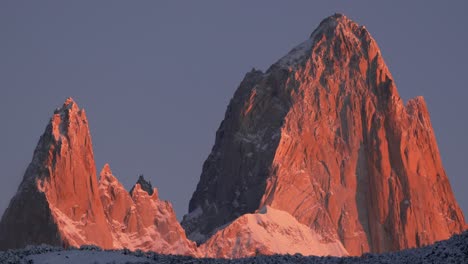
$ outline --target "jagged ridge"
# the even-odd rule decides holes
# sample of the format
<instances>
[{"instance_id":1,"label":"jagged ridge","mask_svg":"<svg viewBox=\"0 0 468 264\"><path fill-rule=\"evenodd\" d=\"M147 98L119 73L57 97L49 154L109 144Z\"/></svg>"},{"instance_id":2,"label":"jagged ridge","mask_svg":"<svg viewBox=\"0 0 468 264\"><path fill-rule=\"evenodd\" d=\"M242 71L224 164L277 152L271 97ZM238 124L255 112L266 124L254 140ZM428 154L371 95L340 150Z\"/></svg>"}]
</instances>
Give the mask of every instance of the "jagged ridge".
<instances>
[{"instance_id":1,"label":"jagged ridge","mask_svg":"<svg viewBox=\"0 0 468 264\"><path fill-rule=\"evenodd\" d=\"M85 112L69 97L60 109L56 110L39 142L17 193L11 201L0 222L0 250L22 248L28 245L48 244L56 246L77 247L84 245L95 245L105 249L117 249L124 248L145 250L168 254L197 255L196 245L187 239L183 230L177 220L171 204L159 199L157 191L141 175L130 194L113 175L109 165L104 165L98 185L91 140Z\"/></svg>"}]
</instances>

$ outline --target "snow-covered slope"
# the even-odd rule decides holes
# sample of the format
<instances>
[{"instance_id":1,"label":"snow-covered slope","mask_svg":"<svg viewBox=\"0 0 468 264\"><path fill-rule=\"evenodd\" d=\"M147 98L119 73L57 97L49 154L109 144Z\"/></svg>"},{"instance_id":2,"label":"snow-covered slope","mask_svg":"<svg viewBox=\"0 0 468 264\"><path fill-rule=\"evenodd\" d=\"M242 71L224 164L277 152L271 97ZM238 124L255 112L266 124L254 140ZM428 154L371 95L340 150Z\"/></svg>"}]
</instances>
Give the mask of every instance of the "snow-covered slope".
<instances>
[{"instance_id":1,"label":"snow-covered slope","mask_svg":"<svg viewBox=\"0 0 468 264\"><path fill-rule=\"evenodd\" d=\"M292 216L286 212L266 206L254 214L245 214L214 234L211 238L200 247L200 251L205 257L226 258L239 258L259 255L286 254L294 254L299 253L303 255L329 256L348 256L347 252L339 240L331 241L326 241L308 227L300 223Z\"/></svg>"},{"instance_id":2,"label":"snow-covered slope","mask_svg":"<svg viewBox=\"0 0 468 264\"><path fill-rule=\"evenodd\" d=\"M212 259L167 255L161 255L154 253L130 252L126 250L114 251L103 251L93 248L85 247L79 250L62 250L55 248L42 246L36 247L29 247L25 249L19 250L0 251L0 263L8 263L61 264L72 264L76 263L83 264L93 263L97 264L108 263L158 263L162 264L177 263L191 263L189 264L202 263L220 264L229 263L235 264L268 263L299 263L332 264L385 263L399 264L406 263L410 264L429 263L439 264L440 263L468 263L468 232L465 232L460 235L456 235L448 240L442 241L426 247L385 254L366 254L360 257L320 257L314 256L306 257L299 255L284 255L262 256L247 258L230 260L224 259Z\"/></svg>"}]
</instances>

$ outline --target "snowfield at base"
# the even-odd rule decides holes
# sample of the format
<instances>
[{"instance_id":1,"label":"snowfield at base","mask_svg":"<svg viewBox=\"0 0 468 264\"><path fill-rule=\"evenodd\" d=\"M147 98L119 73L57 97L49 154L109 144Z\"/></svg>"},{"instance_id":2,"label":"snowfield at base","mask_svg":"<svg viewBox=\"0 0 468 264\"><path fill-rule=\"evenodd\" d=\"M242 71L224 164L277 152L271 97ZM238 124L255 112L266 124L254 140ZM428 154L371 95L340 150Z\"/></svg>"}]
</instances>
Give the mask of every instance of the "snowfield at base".
<instances>
[{"instance_id":1,"label":"snowfield at base","mask_svg":"<svg viewBox=\"0 0 468 264\"><path fill-rule=\"evenodd\" d=\"M50 252L49 253L31 256L25 259L32 260L34 264L48 264L46 263L54 264L56 263L71 264L100 263L109 263L124 264L129 262L132 263L137 263L142 262L142 258L140 257L129 255L124 255L119 252L97 251L93 251L85 252L78 250L72 250L68 251Z\"/></svg>"},{"instance_id":2,"label":"snowfield at base","mask_svg":"<svg viewBox=\"0 0 468 264\"><path fill-rule=\"evenodd\" d=\"M30 246L24 249L16 250L0 251L0 263L4 264L13 263L24 264L22 263L35 264L57 264L61 263L68 264L82 264L127 263L131 264L138 263L192 263L231 264L264 263L306 263L335 264L382 263L406 263L408 264L431 263L437 264L442 263L468 263L468 230L460 235L456 235L448 240L438 242L433 245L416 249L404 250L399 252L382 254L365 254L360 257L322 257L312 256L306 257L299 254L295 255L284 255L262 256L230 260L223 259L194 258L185 256L162 255L151 252L146 253L140 252L132 252L127 250L109 251L103 251L96 247L90 246L84 246L79 249L65 250L56 247L44 246Z\"/></svg>"},{"instance_id":3,"label":"snowfield at base","mask_svg":"<svg viewBox=\"0 0 468 264\"><path fill-rule=\"evenodd\" d=\"M306 257L299 254L291 255L256 256L255 257L229 260L223 259L196 258L185 256L162 255L151 252L132 252L127 250L103 251L96 247L90 246L84 246L79 249L65 250L56 247L44 246L30 246L24 249L16 250L0 251L0 263L4 264L11 263L57 264L61 263L78 264L82 264L127 263L131 264L138 263L193 263L205 263L218 264L231 263L235 264L260 263L306 263L335 264L382 263L406 263L410 264L427 263L468 263L468 232L466 231L460 235L456 235L448 240L438 242L433 245L416 249L404 250L396 253L378 254L365 254L360 257L322 257L312 256Z\"/></svg>"},{"instance_id":4,"label":"snowfield at base","mask_svg":"<svg viewBox=\"0 0 468 264\"><path fill-rule=\"evenodd\" d=\"M280 254L296 254L322 256L347 256L348 253L339 240L328 242L323 241L323 238L308 227L300 223L292 216L289 213L266 206L254 214L245 214L214 234L208 241L201 246L199 250L204 257L229 258L237 258L253 256L261 254L265 255Z\"/></svg>"}]
</instances>

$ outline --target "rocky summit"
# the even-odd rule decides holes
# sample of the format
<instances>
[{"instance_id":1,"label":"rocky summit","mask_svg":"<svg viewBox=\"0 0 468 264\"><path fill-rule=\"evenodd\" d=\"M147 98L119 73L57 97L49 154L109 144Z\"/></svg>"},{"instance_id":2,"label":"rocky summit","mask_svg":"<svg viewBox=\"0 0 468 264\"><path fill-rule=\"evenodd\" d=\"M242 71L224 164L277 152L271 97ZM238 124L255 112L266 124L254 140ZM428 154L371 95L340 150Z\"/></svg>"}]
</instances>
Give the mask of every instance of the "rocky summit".
<instances>
[{"instance_id":1,"label":"rocky summit","mask_svg":"<svg viewBox=\"0 0 468 264\"><path fill-rule=\"evenodd\" d=\"M85 111L79 107L72 99L68 98L60 109L56 110L39 141L34 153L32 161L28 167L16 194L12 199L0 222L0 249L19 248L32 244L42 244L72 246L78 246L84 244L94 244L106 248L112 248L113 244L99 195L91 138Z\"/></svg>"},{"instance_id":2,"label":"rocky summit","mask_svg":"<svg viewBox=\"0 0 468 264\"><path fill-rule=\"evenodd\" d=\"M376 42L366 29L339 13L323 20L310 37L270 67L265 73L254 69L246 75L232 98L216 135L215 145L204 164L200 180L189 204L189 211L182 223L190 238L202 243L223 227L236 219L266 206L286 212L321 236L324 243L340 241L351 255L360 255L366 252L385 252L426 245L461 232L465 224L464 217L455 199L442 164L426 104L422 97L415 98L405 104L398 94L395 84Z\"/></svg>"},{"instance_id":3,"label":"rocky summit","mask_svg":"<svg viewBox=\"0 0 468 264\"><path fill-rule=\"evenodd\" d=\"M157 189L153 189L141 176L130 194L114 176L107 163L102 170L98 184L88 123L85 113L70 97L60 109L56 110L39 142L27 171L17 193L13 198L0 223L0 250L44 244L67 247L79 247L83 245L95 245L105 249L118 249L127 248L133 250L137 249L162 253L196 256L196 245L185 237L185 233L177 220L171 204L159 199Z\"/></svg>"}]
</instances>

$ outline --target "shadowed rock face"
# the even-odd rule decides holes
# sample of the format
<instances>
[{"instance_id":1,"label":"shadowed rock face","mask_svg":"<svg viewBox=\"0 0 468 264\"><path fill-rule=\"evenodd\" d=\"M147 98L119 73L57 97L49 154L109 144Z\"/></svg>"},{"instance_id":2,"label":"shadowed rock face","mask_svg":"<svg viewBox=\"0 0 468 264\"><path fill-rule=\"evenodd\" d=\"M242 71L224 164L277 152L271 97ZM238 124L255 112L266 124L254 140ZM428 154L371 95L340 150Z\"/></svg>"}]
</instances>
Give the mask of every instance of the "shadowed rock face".
<instances>
[{"instance_id":1,"label":"shadowed rock face","mask_svg":"<svg viewBox=\"0 0 468 264\"><path fill-rule=\"evenodd\" d=\"M94 244L106 248L112 248L112 240L99 196L91 139L85 112L77 106L70 97L60 109L56 110L44 133L41 137L30 164L16 195L11 201L0 222L0 248L3 249L23 247L29 244L45 244L68 246L78 246L84 244Z\"/></svg>"},{"instance_id":2,"label":"shadowed rock face","mask_svg":"<svg viewBox=\"0 0 468 264\"><path fill-rule=\"evenodd\" d=\"M395 84L376 43L365 28L338 14L324 20L309 38L276 63L265 73L255 71L249 72L241 83L229 105L224 119L217 132L215 144L203 167L202 175L189 205L189 211L182 223L189 237L198 241L204 241L219 227L232 221L241 215L252 212L267 205L287 212L322 236L325 241L340 240L350 254L359 255L364 252L384 252L425 245L463 231L465 223L464 217L454 197L442 164L426 105L422 97L412 99L405 105L398 94Z\"/></svg>"}]
</instances>

